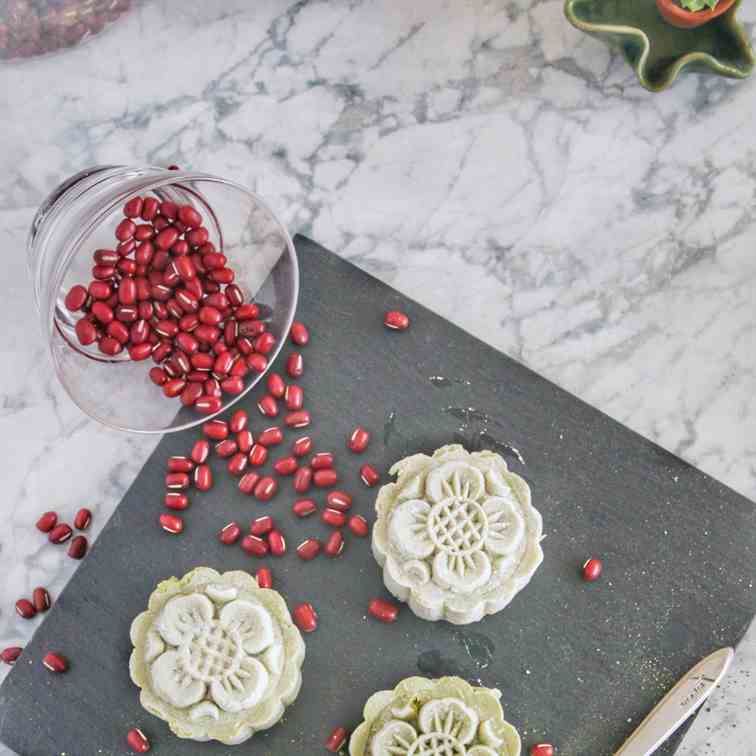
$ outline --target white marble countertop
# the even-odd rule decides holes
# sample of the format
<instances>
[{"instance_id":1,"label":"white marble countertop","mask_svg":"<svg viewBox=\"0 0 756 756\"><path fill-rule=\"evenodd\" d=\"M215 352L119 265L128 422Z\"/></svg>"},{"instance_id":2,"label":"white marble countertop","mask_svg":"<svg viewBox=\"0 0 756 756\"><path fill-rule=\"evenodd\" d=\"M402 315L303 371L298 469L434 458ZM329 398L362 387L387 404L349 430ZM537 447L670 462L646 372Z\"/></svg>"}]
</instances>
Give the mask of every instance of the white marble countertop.
<instances>
[{"instance_id":1,"label":"white marble countertop","mask_svg":"<svg viewBox=\"0 0 756 756\"><path fill-rule=\"evenodd\" d=\"M12 603L40 583L57 593L77 566L61 550L41 545L32 523L48 507L72 514L82 504L94 509L96 535L156 442L106 431L85 419L56 384L39 333L24 253L27 229L40 200L61 180L86 166L105 163L181 165L227 176L253 187L273 204L294 232L300 230L752 498L756 497L756 213L752 210L756 193L756 80L736 83L691 75L660 96L643 91L622 61L563 21L560 0L335 1L228 0L222 3L151 1L85 46L50 58L0 66L0 230L6 272L2 277L2 414L4 496L0 501L0 646L23 644L38 624L16 618ZM756 627L740 647L735 669L688 735L681 756L756 755ZM756 22L756 8L750 3L742 11L745 21Z\"/></svg>"}]
</instances>

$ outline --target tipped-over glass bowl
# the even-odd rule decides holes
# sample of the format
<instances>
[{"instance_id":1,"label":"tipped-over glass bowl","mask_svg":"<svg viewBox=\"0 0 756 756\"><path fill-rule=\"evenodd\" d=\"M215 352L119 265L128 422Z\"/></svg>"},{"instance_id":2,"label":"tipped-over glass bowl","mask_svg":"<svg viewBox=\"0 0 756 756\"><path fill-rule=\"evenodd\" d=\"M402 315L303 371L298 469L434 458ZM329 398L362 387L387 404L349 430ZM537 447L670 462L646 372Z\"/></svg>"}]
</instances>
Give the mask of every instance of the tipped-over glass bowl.
<instances>
[{"instance_id":1,"label":"tipped-over glass bowl","mask_svg":"<svg viewBox=\"0 0 756 756\"><path fill-rule=\"evenodd\" d=\"M153 360L132 361L126 350L113 358L101 353L96 344L81 346L73 329L82 313L67 311L63 298L74 284L88 285L92 278L93 254L96 249L115 249L114 229L123 218L122 206L132 197L150 195L179 204L191 204L200 212L213 244L228 258L227 266L236 271L235 283L244 291L245 301L255 301L277 343L267 358L271 365L289 332L298 300L299 276L296 253L289 234L267 205L258 196L232 181L202 173L147 167L105 166L85 170L63 183L45 200L34 219L28 242L29 263L43 332L58 378L74 402L88 415L109 427L141 433L160 433L186 429L215 416L240 400L266 373L250 371L244 378L244 390L236 395L223 393L221 409L212 415L201 415L194 407L184 407L177 398L167 398L148 376Z\"/></svg>"}]
</instances>

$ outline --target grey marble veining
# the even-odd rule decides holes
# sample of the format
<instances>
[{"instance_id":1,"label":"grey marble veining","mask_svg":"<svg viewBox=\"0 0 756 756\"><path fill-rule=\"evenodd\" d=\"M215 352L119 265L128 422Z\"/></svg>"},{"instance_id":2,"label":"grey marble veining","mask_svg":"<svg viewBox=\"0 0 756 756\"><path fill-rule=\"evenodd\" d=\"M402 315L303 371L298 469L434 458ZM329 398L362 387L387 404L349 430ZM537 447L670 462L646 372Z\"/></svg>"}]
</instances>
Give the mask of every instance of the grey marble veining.
<instances>
[{"instance_id":1,"label":"grey marble veining","mask_svg":"<svg viewBox=\"0 0 756 756\"><path fill-rule=\"evenodd\" d=\"M95 536L156 442L114 433L87 422L57 385L38 328L25 261L25 235L36 207L51 188L83 167L99 163L178 164L233 178L254 188L271 202L292 231L302 231L747 495L756 497L756 214L752 209L756 195L756 83L689 76L663 95L650 95L637 85L629 68L599 43L582 36L563 20L560 0L370 2L190 1L150 1L86 46L53 57L0 66L0 233L4 254L0 425L2 429L4 496L0 503L0 646L23 643L37 624L15 617L13 601L42 583L56 594L76 565L46 543L32 528L40 511L51 507L69 515L85 503L95 510ZM756 627L752 627L730 676L687 736L681 756L756 755ZM752 29L756 13L751 3L740 12Z\"/></svg>"}]
</instances>

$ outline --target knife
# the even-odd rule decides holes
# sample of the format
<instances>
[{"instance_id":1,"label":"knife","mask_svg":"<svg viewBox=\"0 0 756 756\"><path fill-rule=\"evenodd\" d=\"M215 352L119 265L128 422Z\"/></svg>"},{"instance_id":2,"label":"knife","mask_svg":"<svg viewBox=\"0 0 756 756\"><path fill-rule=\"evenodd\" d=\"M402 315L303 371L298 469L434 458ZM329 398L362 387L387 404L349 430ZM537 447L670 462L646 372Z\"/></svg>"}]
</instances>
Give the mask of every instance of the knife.
<instances>
[{"instance_id":1,"label":"knife","mask_svg":"<svg viewBox=\"0 0 756 756\"><path fill-rule=\"evenodd\" d=\"M693 667L665 696L646 717L614 756L649 756L657 750L709 696L725 675L734 657L733 648L725 647L709 655Z\"/></svg>"}]
</instances>

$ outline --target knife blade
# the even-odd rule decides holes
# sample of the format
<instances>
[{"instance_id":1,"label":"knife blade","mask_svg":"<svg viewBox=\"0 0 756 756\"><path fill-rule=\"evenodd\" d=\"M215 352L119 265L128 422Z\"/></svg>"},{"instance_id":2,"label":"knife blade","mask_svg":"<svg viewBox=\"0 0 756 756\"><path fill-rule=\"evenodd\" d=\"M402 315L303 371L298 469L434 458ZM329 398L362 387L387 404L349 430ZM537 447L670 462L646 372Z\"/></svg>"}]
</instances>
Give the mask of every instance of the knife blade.
<instances>
[{"instance_id":1,"label":"knife blade","mask_svg":"<svg viewBox=\"0 0 756 756\"><path fill-rule=\"evenodd\" d=\"M649 756L657 750L710 695L727 672L734 656L734 650L728 646L709 655L688 671L643 720L639 726L625 742L615 756Z\"/></svg>"}]
</instances>

